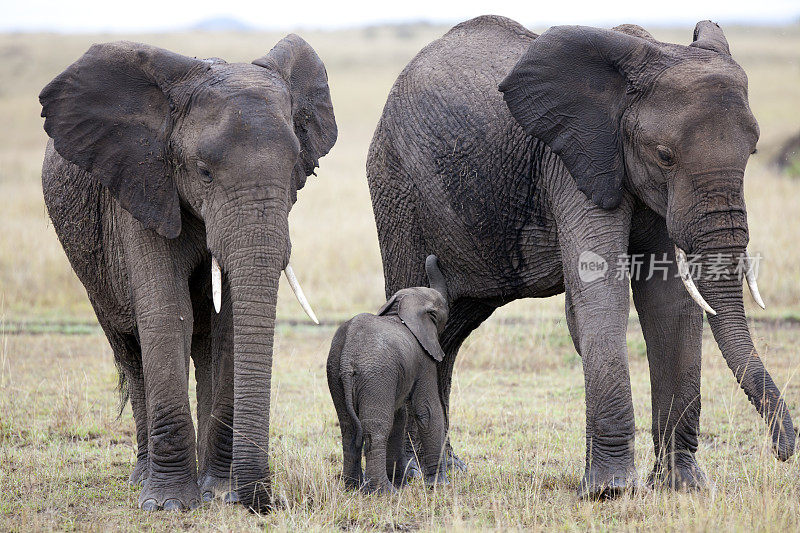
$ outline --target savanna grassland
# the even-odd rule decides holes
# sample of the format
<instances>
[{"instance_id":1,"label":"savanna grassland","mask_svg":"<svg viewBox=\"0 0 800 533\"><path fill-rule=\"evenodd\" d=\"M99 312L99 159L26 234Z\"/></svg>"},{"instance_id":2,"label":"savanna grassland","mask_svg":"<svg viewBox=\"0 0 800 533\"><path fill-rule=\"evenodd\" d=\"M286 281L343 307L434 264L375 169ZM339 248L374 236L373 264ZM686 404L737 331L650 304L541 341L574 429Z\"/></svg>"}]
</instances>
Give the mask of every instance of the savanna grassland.
<instances>
[{"instance_id":1,"label":"savanna grassland","mask_svg":"<svg viewBox=\"0 0 800 533\"><path fill-rule=\"evenodd\" d=\"M364 170L367 147L390 86L402 67L423 45L445 32L441 27L411 26L328 32L301 32L327 64L340 139L302 192L290 218L295 269L324 326L310 327L287 287L281 286L275 347L270 454L274 471L275 512L258 517L239 507L211 504L187 513L146 515L135 509L138 492L125 483L135 460L135 439L129 406L118 418L117 381L110 348L97 326L81 285L74 276L48 222L41 195L40 166L46 141L37 96L40 88L95 42L125 38L146 42L189 55L247 62L266 53L283 34L180 33L165 35L0 35L0 530L59 529L100 530L177 529L228 530L426 529L655 530L800 530L800 465L796 456L780 464L771 455L763 423L742 394L706 328L703 363L701 437L698 459L714 483L709 491L697 494L645 491L605 503L577 503L574 493L583 471L584 392L582 370L563 319L563 298L521 301L500 310L464 344L454 377L451 440L470 469L436 492L413 485L396 496L372 497L345 491L337 478L341 463L339 432L325 379L325 357L336 323L358 312L374 310L384 301L380 258ZM761 252L760 286L768 311L747 304L754 338L798 423L800 419L800 245L800 181L779 174L768 163L783 141L800 130L800 26L777 28L725 28L734 56L749 73L752 108L761 125L761 140L747 172L746 185L752 252ZM632 311L628 337L636 426L636 462L642 481L652 466L650 387L643 337ZM692 27L653 32L661 39L689 43Z\"/></svg>"}]
</instances>

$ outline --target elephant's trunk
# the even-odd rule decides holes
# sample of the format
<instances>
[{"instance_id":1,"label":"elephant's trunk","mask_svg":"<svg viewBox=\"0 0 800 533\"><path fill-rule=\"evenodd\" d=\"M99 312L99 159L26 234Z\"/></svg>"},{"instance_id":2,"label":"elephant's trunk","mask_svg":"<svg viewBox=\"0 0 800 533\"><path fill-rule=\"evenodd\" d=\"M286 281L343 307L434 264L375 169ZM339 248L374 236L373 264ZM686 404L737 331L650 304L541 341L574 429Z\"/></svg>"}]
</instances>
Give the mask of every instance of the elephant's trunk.
<instances>
[{"instance_id":1,"label":"elephant's trunk","mask_svg":"<svg viewBox=\"0 0 800 533\"><path fill-rule=\"evenodd\" d=\"M449 300L447 287L445 279L438 265L438 258L434 255L429 255L426 259L425 266L430 288L434 289L442 295L445 301L449 306Z\"/></svg>"},{"instance_id":2,"label":"elephant's trunk","mask_svg":"<svg viewBox=\"0 0 800 533\"><path fill-rule=\"evenodd\" d=\"M260 222L239 226L224 247L225 251L220 258L222 269L229 281L233 308L234 356L233 479L240 502L257 511L267 510L270 505L270 475L268 463L268 449L271 377L274 328L279 277L286 263L287 249L285 214L269 210Z\"/></svg>"},{"instance_id":3,"label":"elephant's trunk","mask_svg":"<svg viewBox=\"0 0 800 533\"><path fill-rule=\"evenodd\" d=\"M794 453L795 435L791 418L780 392L757 353L751 338L744 311L741 273L746 262L744 246L728 246L717 248L706 248L701 251L701 263L700 288L709 305L716 311L716 315L707 315L715 339L726 361L748 398L770 427L774 452L779 459L785 461Z\"/></svg>"}]
</instances>

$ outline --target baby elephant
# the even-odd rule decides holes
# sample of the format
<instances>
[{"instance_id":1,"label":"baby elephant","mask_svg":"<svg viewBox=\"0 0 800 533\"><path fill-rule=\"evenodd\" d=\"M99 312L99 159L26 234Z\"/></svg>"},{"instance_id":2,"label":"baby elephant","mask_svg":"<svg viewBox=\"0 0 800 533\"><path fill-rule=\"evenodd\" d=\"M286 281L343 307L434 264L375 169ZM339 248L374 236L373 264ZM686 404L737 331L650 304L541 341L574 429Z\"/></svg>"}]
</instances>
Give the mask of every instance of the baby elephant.
<instances>
[{"instance_id":1,"label":"baby elephant","mask_svg":"<svg viewBox=\"0 0 800 533\"><path fill-rule=\"evenodd\" d=\"M390 476L398 485L402 482L405 464L399 464L403 445L407 410L416 419L423 451L422 462L426 484L446 483L446 477L442 451L445 440L444 415L438 392L436 362L444 357L438 338L448 318L447 289L435 255L426 258L426 269L430 286L403 289L394 294L375 315L366 313L358 315L340 327L334 336L327 364L328 383L341 427L344 459L343 478L348 489L364 487L367 492L395 492ZM361 470L362 447L366 460L366 479Z\"/></svg>"}]
</instances>

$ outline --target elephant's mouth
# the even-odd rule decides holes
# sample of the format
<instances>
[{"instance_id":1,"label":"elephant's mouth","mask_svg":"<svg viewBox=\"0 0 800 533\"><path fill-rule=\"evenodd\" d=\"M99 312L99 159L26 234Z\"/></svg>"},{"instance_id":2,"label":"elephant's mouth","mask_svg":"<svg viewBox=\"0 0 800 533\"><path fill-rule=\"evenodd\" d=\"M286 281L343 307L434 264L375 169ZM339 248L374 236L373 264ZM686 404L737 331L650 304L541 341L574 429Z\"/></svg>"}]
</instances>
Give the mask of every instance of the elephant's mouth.
<instances>
[{"instance_id":1,"label":"elephant's mouth","mask_svg":"<svg viewBox=\"0 0 800 533\"><path fill-rule=\"evenodd\" d=\"M701 294L693 280L691 274L688 264L686 254L681 248L676 245L675 250L676 261L681 279L687 291L694 301L705 311L714 317L718 313L708 304ZM745 248L745 275L749 290L754 301L763 309L765 309L765 304L760 294L755 274L752 265L752 260L748 250Z\"/></svg>"},{"instance_id":2,"label":"elephant's mouth","mask_svg":"<svg viewBox=\"0 0 800 533\"><path fill-rule=\"evenodd\" d=\"M310 305L298 280L290 263L288 261L283 271L291 288L301 307L308 316L315 324L319 325L319 321ZM212 254L211 268L212 294L215 311L219 313L221 308L222 298L222 271L218 261Z\"/></svg>"}]
</instances>

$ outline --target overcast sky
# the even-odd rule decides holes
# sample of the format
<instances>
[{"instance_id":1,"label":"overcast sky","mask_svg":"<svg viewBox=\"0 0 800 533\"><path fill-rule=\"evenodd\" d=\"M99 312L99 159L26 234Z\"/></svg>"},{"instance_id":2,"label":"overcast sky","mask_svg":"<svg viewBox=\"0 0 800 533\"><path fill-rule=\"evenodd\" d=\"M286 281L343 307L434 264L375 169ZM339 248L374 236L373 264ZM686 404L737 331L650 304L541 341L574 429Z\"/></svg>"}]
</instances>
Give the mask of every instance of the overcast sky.
<instances>
[{"instance_id":1,"label":"overcast sky","mask_svg":"<svg viewBox=\"0 0 800 533\"><path fill-rule=\"evenodd\" d=\"M186 28L211 17L232 17L257 28L276 29L311 28L335 28L387 22L424 21L451 23L487 13L509 16L528 26L542 26L568 23L613 25L624 22L645 23L651 25L692 24L701 19L711 19L723 23L742 23L761 24L797 22L800 18L800 0L708 0L673 0L669 1L629 0L614 2L607 0L529 0L521 2L491 2L472 0L437 2L433 0L346 1L290 0L198 0L179 2L164 0L0 0L0 31L51 31L74 32L103 31L158 31Z\"/></svg>"}]
</instances>

